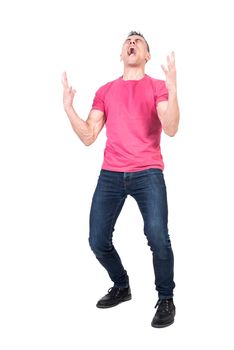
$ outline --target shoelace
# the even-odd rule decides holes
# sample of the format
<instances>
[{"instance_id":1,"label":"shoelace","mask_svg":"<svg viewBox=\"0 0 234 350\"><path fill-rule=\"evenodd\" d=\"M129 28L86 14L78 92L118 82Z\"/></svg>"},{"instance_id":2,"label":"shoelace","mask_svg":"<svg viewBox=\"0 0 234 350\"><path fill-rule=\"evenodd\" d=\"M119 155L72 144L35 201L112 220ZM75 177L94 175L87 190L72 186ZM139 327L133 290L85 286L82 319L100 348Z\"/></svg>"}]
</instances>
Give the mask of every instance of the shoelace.
<instances>
[{"instance_id":1,"label":"shoelace","mask_svg":"<svg viewBox=\"0 0 234 350\"><path fill-rule=\"evenodd\" d=\"M156 304L155 307L155 308L159 307L157 308L162 312L170 312L169 309L169 300L165 299L159 300L161 299L159 299Z\"/></svg>"},{"instance_id":2,"label":"shoelace","mask_svg":"<svg viewBox=\"0 0 234 350\"><path fill-rule=\"evenodd\" d=\"M115 296L116 294L119 289L120 288L115 287L111 287L110 289L109 287L108 294L110 294L111 296Z\"/></svg>"}]
</instances>

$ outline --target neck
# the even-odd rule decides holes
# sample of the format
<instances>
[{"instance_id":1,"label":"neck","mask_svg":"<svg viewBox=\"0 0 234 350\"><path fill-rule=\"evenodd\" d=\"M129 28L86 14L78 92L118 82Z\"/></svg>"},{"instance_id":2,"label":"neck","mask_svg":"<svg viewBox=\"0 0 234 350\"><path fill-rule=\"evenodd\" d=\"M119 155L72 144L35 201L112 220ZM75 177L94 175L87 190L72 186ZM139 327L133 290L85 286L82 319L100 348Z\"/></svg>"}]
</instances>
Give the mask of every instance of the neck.
<instances>
[{"instance_id":1,"label":"neck","mask_svg":"<svg viewBox=\"0 0 234 350\"><path fill-rule=\"evenodd\" d=\"M145 75L144 68L140 67L125 67L124 70L123 76L123 80L138 80L142 79Z\"/></svg>"}]
</instances>

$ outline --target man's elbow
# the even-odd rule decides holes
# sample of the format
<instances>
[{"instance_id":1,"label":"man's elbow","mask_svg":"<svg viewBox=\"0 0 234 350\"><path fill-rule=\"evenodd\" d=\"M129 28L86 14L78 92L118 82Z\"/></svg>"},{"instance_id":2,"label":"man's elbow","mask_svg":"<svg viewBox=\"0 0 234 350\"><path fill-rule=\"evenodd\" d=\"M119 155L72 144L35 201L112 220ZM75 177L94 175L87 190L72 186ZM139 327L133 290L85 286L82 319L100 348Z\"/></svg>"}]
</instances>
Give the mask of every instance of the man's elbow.
<instances>
[{"instance_id":1,"label":"man's elbow","mask_svg":"<svg viewBox=\"0 0 234 350\"><path fill-rule=\"evenodd\" d=\"M85 146L89 146L93 144L94 142L94 140L82 140L82 141Z\"/></svg>"},{"instance_id":2,"label":"man's elbow","mask_svg":"<svg viewBox=\"0 0 234 350\"><path fill-rule=\"evenodd\" d=\"M81 140L85 146L89 146L93 144L95 142L96 138L93 134L92 136L87 137L83 137Z\"/></svg>"},{"instance_id":3,"label":"man's elbow","mask_svg":"<svg viewBox=\"0 0 234 350\"><path fill-rule=\"evenodd\" d=\"M84 134L82 132L82 134L76 130L75 131L76 133L79 138L85 146L89 146L94 143L95 139L94 135Z\"/></svg>"},{"instance_id":4,"label":"man's elbow","mask_svg":"<svg viewBox=\"0 0 234 350\"><path fill-rule=\"evenodd\" d=\"M177 134L178 130L178 128L173 128L169 129L164 129L165 134L168 136L173 137Z\"/></svg>"}]
</instances>

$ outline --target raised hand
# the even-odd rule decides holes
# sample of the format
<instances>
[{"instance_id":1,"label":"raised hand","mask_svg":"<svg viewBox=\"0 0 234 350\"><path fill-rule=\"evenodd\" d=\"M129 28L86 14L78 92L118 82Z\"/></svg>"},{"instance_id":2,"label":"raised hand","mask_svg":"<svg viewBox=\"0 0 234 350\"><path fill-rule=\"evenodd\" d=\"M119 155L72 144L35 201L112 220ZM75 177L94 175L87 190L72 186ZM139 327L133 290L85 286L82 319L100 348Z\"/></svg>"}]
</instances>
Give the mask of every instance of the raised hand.
<instances>
[{"instance_id":1,"label":"raised hand","mask_svg":"<svg viewBox=\"0 0 234 350\"><path fill-rule=\"evenodd\" d=\"M166 85L169 91L170 92L175 93L176 91L176 75L175 58L175 54L173 51L170 56L168 54L167 59L167 67L166 67L163 65L161 65L161 67L165 74L166 78Z\"/></svg>"},{"instance_id":2,"label":"raised hand","mask_svg":"<svg viewBox=\"0 0 234 350\"><path fill-rule=\"evenodd\" d=\"M71 85L70 87L68 84L67 75L65 71L62 76L62 82L64 91L63 92L63 100L64 108L65 110L69 110L73 105L73 100L76 92L77 91L73 89Z\"/></svg>"}]
</instances>

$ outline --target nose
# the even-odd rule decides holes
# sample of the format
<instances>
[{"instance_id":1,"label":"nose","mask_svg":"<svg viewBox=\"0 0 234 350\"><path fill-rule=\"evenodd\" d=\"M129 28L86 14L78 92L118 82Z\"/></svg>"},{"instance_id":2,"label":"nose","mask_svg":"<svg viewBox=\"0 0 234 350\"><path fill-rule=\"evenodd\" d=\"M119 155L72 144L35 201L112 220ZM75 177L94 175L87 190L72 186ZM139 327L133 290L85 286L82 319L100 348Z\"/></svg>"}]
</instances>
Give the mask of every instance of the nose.
<instances>
[{"instance_id":1,"label":"nose","mask_svg":"<svg viewBox=\"0 0 234 350\"><path fill-rule=\"evenodd\" d=\"M135 46L135 40L133 39L130 40L130 45L134 44Z\"/></svg>"}]
</instances>

